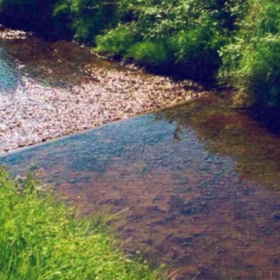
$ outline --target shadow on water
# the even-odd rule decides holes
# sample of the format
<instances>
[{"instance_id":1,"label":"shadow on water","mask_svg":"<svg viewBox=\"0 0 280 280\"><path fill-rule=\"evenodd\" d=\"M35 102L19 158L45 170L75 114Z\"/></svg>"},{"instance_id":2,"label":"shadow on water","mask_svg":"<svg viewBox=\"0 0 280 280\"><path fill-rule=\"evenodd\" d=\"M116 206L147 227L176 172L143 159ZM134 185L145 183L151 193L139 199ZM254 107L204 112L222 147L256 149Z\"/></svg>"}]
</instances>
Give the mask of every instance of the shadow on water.
<instances>
[{"instance_id":1,"label":"shadow on water","mask_svg":"<svg viewBox=\"0 0 280 280\"><path fill-rule=\"evenodd\" d=\"M173 109L173 110L158 112L157 119L164 119L177 124L177 137L180 137L180 131L187 127L191 127L195 132L199 140L206 142L206 147L209 152L220 155L227 155L232 157L236 160L235 169L240 175L244 179L255 182L260 182L271 187L278 189L279 182L280 160L280 138L276 128L276 124L280 119L272 120L271 115L267 114L267 110L261 111L229 110L230 105L230 101L224 99L212 98L205 98L197 102L193 102L188 106ZM273 116L277 115L276 111Z\"/></svg>"},{"instance_id":2,"label":"shadow on water","mask_svg":"<svg viewBox=\"0 0 280 280\"><path fill-rule=\"evenodd\" d=\"M121 213L110 223L117 228L125 250L131 254L140 249L146 258L157 263L166 263L173 270L178 269L178 279L223 279L268 279L272 274L275 280L280 278L280 193L280 144L279 137L270 134L255 121L233 110L229 110L225 101L215 98L204 98L183 106L115 123L99 128L19 151L0 158L0 164L5 164L12 173L23 174L29 166L36 167L39 178L53 187L61 197L72 203L76 203L84 215L100 210L104 213Z\"/></svg>"},{"instance_id":3,"label":"shadow on water","mask_svg":"<svg viewBox=\"0 0 280 280\"><path fill-rule=\"evenodd\" d=\"M255 119L257 121L264 127L273 134L278 135L280 135L280 108L270 108L261 106L257 106L249 110L239 110L243 113L246 114L251 118Z\"/></svg>"},{"instance_id":4,"label":"shadow on water","mask_svg":"<svg viewBox=\"0 0 280 280\"><path fill-rule=\"evenodd\" d=\"M114 62L99 58L93 55L92 54L89 49L85 48L81 50L80 46L71 42L63 41L50 42L41 40L35 36L29 36L28 40L16 39L0 41L0 48L4 49L18 64L21 75L30 77L43 85L60 86L62 87L80 84L94 79L87 70L92 67L95 67L107 69L120 69L125 70L125 68Z\"/></svg>"}]
</instances>

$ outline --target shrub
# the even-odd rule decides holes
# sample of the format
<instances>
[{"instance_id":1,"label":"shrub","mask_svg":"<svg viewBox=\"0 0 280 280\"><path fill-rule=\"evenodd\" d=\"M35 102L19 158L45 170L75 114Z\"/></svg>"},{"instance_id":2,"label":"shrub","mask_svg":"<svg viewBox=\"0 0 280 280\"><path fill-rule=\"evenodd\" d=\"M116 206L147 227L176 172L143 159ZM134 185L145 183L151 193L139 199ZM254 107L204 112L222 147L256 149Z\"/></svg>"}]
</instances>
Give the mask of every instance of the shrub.
<instances>
[{"instance_id":1,"label":"shrub","mask_svg":"<svg viewBox=\"0 0 280 280\"><path fill-rule=\"evenodd\" d=\"M71 32L68 26L69 23L67 18L63 17L53 17L53 10L57 0L43 0L39 1L33 0L0 0L0 15L1 23L9 27L17 29L23 29L23 30L36 32L47 39L68 38L71 36Z\"/></svg>"},{"instance_id":2,"label":"shrub","mask_svg":"<svg viewBox=\"0 0 280 280\"><path fill-rule=\"evenodd\" d=\"M165 42L161 41L145 41L143 42L139 42L134 45L129 49L128 48L127 56L134 58L137 62L146 63L144 64L152 65L156 64L158 65L162 64L167 63L172 60L169 53L168 46Z\"/></svg>"},{"instance_id":3,"label":"shrub","mask_svg":"<svg viewBox=\"0 0 280 280\"><path fill-rule=\"evenodd\" d=\"M268 0L264 1L256 0L250 0L248 8L248 13L242 22L240 22L240 29L230 44L221 49L220 53L223 61L223 67L221 68L220 75L221 80L229 82L242 94L252 95L254 99L254 103L259 103L268 106L280 107L280 69L278 63L280 56L280 39L279 35L280 27L280 2L273 0Z\"/></svg>"},{"instance_id":4,"label":"shrub","mask_svg":"<svg viewBox=\"0 0 280 280\"><path fill-rule=\"evenodd\" d=\"M101 0L60 0L56 5L54 11L54 16L64 15L68 15L71 19L71 26L74 33L74 38L78 41L91 44L95 44L95 36L102 32L104 28L112 26L115 21L115 5L113 2Z\"/></svg>"},{"instance_id":5,"label":"shrub","mask_svg":"<svg viewBox=\"0 0 280 280\"><path fill-rule=\"evenodd\" d=\"M103 35L98 36L97 43L97 50L105 50L119 55L131 57L137 61L149 65L158 65L169 64L169 71L173 66L174 72L181 72L185 74L191 73L191 77L199 77L200 80L212 78L216 75L217 69L221 61L218 53L218 49L225 44L228 34L227 30L233 29L234 18L231 14L230 10L233 1L227 1L213 0L207 3L196 0L182 0L162 1L152 0L148 1L144 0L139 1L135 0L119 0L117 6L117 11L118 19L121 23L117 28L108 31Z\"/></svg>"},{"instance_id":6,"label":"shrub","mask_svg":"<svg viewBox=\"0 0 280 280\"><path fill-rule=\"evenodd\" d=\"M110 30L104 35L100 35L96 37L97 48L96 49L97 51L111 55L118 56L126 56L127 54L128 49L129 49L138 41L140 36L138 32L136 30L133 24L129 25L120 25L114 29Z\"/></svg>"}]
</instances>

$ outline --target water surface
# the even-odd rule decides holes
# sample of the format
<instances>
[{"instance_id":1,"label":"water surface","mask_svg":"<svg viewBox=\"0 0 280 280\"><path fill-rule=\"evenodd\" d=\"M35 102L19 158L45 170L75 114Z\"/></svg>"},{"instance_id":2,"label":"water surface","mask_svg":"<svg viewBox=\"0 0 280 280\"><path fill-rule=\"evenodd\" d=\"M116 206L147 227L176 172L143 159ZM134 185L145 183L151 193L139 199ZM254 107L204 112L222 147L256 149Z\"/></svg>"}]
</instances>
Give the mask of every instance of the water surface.
<instances>
[{"instance_id":1,"label":"water surface","mask_svg":"<svg viewBox=\"0 0 280 280\"><path fill-rule=\"evenodd\" d=\"M187 105L115 123L13 153L0 159L0 164L5 164L13 174L22 174L29 168L34 169L41 180L51 185L59 196L71 203L76 203L82 213L87 215L97 211L107 214L119 213L111 223L118 231L126 252L133 253L140 250L147 259L157 264L166 263L172 271L177 270L177 279L271 279L280 279L280 198L279 194L280 144L279 137L271 134L255 121L233 110L229 110L227 102L214 98L204 98L199 101L191 102Z\"/></svg>"},{"instance_id":2,"label":"water surface","mask_svg":"<svg viewBox=\"0 0 280 280\"><path fill-rule=\"evenodd\" d=\"M12 88L16 86L17 82L17 77L12 60L9 58L5 52L1 47L1 43L0 44L0 94L8 93Z\"/></svg>"},{"instance_id":3,"label":"water surface","mask_svg":"<svg viewBox=\"0 0 280 280\"><path fill-rule=\"evenodd\" d=\"M99 58L91 53L90 49L84 48L72 42L62 41L51 42L43 40L35 36L31 36L23 39L0 40L0 50L3 50L11 58L16 62L18 70L21 76L26 76L31 78L39 84L46 86L66 87L88 82L90 80L94 80L94 77L87 70L93 67L97 67L105 70L116 69L126 71L126 68L115 62ZM7 64L7 58L5 55L2 59L3 66ZM0 53L0 62L1 60L1 51Z\"/></svg>"}]
</instances>

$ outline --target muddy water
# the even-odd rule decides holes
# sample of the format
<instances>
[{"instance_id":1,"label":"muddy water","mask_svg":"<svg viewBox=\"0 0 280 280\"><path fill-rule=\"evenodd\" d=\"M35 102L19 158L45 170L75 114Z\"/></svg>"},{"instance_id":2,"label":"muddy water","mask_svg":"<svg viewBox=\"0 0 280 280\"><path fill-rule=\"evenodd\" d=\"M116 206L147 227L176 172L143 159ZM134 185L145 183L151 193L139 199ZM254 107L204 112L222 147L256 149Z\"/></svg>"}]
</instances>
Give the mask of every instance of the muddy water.
<instances>
[{"instance_id":1,"label":"muddy water","mask_svg":"<svg viewBox=\"0 0 280 280\"><path fill-rule=\"evenodd\" d=\"M40 179L52 186L59 195L71 203L76 203L83 214L88 214L100 211L104 214L113 214L118 213L110 223L117 228L125 250L132 254L139 250L149 260L157 264L166 263L177 279L280 279L280 147L279 136L270 134L265 128L243 114L228 109L227 101L214 98L205 98L183 106L110 124L106 126L19 151L0 158L0 164L4 164L15 174L23 174L29 168L35 170Z\"/></svg>"}]
</instances>

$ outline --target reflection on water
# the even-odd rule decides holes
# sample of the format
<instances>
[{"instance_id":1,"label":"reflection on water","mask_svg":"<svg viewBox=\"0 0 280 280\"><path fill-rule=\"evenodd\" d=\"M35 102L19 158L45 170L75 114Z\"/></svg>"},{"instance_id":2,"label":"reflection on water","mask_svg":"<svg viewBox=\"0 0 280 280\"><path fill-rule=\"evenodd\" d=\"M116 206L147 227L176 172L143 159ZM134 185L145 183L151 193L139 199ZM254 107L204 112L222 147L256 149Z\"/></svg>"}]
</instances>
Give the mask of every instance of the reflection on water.
<instances>
[{"instance_id":1,"label":"reflection on water","mask_svg":"<svg viewBox=\"0 0 280 280\"><path fill-rule=\"evenodd\" d=\"M248 113L243 110L243 114L233 110L228 110L230 103L226 100L214 98L207 98L199 100L201 102L194 102L189 106L182 107L171 110L159 112L156 119L164 119L177 124L177 130L183 129L191 126L200 140L205 141L207 149L212 153L234 157L236 161L235 168L242 178L253 182L265 184L275 188L279 191L280 154L280 136L276 133L271 135L271 131L276 132L275 125L275 121L273 124L269 119L265 124L266 118L260 114L257 117L256 113L249 112L249 115L255 117L261 124L246 116ZM269 124L273 126L268 127Z\"/></svg>"},{"instance_id":2,"label":"reflection on water","mask_svg":"<svg viewBox=\"0 0 280 280\"><path fill-rule=\"evenodd\" d=\"M0 158L0 164L5 164L15 174L22 173L30 166L37 166L38 176L44 181L52 185L61 196L67 200L76 202L83 213L88 214L95 211L107 211L114 213L124 210L112 224L117 227L127 252L141 250L146 258L157 263L166 263L174 270L178 268L178 279L222 279L271 279L279 279L280 251L280 205L279 192L280 182L279 173L280 145L279 138L270 135L254 121L236 112L225 109L225 105L218 100L206 98L185 106L127 120L20 151Z\"/></svg>"}]
</instances>

